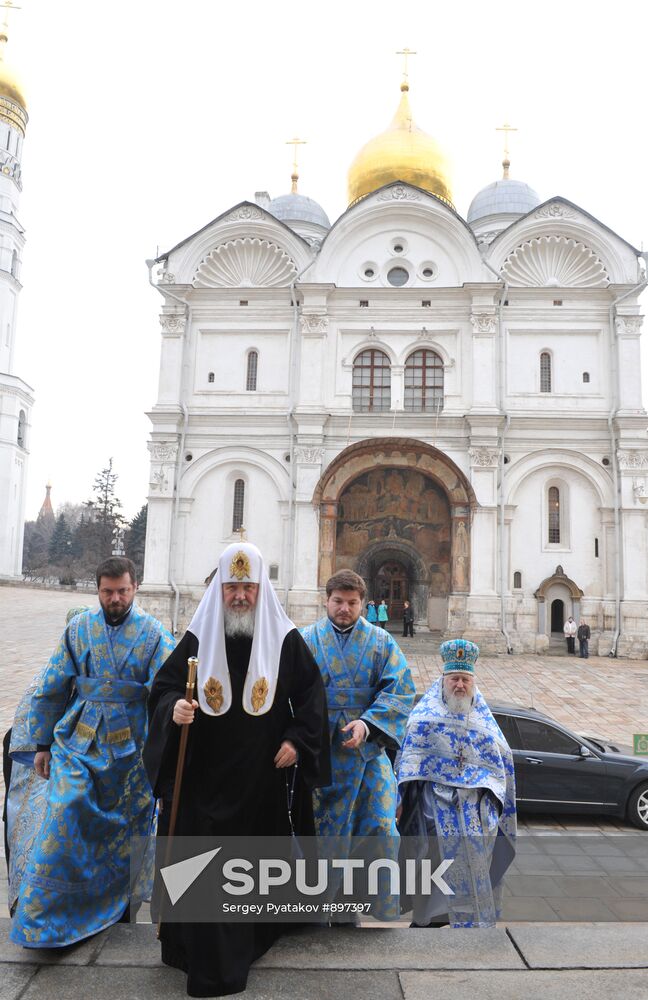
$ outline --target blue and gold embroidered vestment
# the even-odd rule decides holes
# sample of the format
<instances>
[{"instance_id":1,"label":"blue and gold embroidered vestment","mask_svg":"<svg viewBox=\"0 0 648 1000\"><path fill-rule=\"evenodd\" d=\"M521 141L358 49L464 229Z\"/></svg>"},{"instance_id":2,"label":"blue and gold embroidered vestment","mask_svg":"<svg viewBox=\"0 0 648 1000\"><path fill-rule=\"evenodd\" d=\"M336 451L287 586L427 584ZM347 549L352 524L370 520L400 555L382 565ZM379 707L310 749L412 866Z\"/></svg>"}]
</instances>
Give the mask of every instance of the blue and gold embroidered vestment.
<instances>
[{"instance_id":1,"label":"blue and gold embroidered vestment","mask_svg":"<svg viewBox=\"0 0 648 1000\"><path fill-rule=\"evenodd\" d=\"M314 806L317 833L321 836L398 836L395 820L397 789L393 769L380 739L381 733L392 746L399 747L404 737L407 718L414 700L415 690L410 671L398 645L389 633L369 623L361 616L345 642L326 617L301 631L319 667L326 687L331 741L332 783L328 787L315 789ZM341 733L341 726L360 718L379 731L378 735L351 751L341 746L349 735Z\"/></svg>"},{"instance_id":2,"label":"blue and gold embroidered vestment","mask_svg":"<svg viewBox=\"0 0 648 1000\"><path fill-rule=\"evenodd\" d=\"M32 695L28 721L31 739L39 745L51 745L51 770L46 792L47 802L42 829L33 842L20 884L11 933L12 941L27 947L58 947L72 944L113 924L120 918L129 902L131 837L146 837L150 832L154 807L152 792L140 757L146 732L146 700L156 672L174 648L173 638L157 620L135 606L119 626L107 626L102 609L83 612L71 621Z\"/></svg>"}]
</instances>

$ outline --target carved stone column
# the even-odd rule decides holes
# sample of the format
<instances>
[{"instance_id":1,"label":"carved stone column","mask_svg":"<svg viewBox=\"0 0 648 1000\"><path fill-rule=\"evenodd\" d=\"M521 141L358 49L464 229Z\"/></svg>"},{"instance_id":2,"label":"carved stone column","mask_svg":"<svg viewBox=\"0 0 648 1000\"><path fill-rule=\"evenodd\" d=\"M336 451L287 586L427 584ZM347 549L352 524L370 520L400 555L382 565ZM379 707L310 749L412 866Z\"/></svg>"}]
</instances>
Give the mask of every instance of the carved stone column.
<instances>
[{"instance_id":1,"label":"carved stone column","mask_svg":"<svg viewBox=\"0 0 648 1000\"><path fill-rule=\"evenodd\" d=\"M452 545L451 562L451 590L453 594L470 592L470 512L467 507L455 506L451 512Z\"/></svg>"}]
</instances>

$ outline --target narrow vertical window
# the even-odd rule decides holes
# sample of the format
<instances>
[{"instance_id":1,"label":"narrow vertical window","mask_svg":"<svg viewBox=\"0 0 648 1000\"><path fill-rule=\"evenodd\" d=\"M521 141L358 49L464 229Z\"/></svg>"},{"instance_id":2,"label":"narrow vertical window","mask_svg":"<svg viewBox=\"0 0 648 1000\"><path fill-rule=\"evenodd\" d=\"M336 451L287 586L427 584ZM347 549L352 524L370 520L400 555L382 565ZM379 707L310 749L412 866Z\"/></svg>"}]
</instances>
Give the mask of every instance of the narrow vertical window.
<instances>
[{"instance_id":1,"label":"narrow vertical window","mask_svg":"<svg viewBox=\"0 0 648 1000\"><path fill-rule=\"evenodd\" d=\"M540 391L550 393L552 390L551 355L547 352L542 352L540 356Z\"/></svg>"},{"instance_id":2,"label":"narrow vertical window","mask_svg":"<svg viewBox=\"0 0 648 1000\"><path fill-rule=\"evenodd\" d=\"M25 426L26 416L24 410L20 410L19 414L17 434L17 444L24 449L25 445Z\"/></svg>"},{"instance_id":3,"label":"narrow vertical window","mask_svg":"<svg viewBox=\"0 0 648 1000\"><path fill-rule=\"evenodd\" d=\"M210 384L215 382L215 373L213 372L209 372L208 375L208 383L210 383Z\"/></svg>"},{"instance_id":4,"label":"narrow vertical window","mask_svg":"<svg viewBox=\"0 0 648 1000\"><path fill-rule=\"evenodd\" d=\"M583 384L584 383L589 383L590 381L590 376L589 372L583 372L582 377Z\"/></svg>"},{"instance_id":5,"label":"narrow vertical window","mask_svg":"<svg viewBox=\"0 0 648 1000\"><path fill-rule=\"evenodd\" d=\"M243 479L236 479L234 486L233 509L233 514L232 531L236 532L244 525L244 512L245 484Z\"/></svg>"},{"instance_id":6,"label":"narrow vertical window","mask_svg":"<svg viewBox=\"0 0 648 1000\"><path fill-rule=\"evenodd\" d=\"M352 398L353 410L357 412L373 412L389 410L391 403L391 375L390 360L384 352L374 349L368 349L360 353L356 358L353 365Z\"/></svg>"},{"instance_id":7,"label":"narrow vertical window","mask_svg":"<svg viewBox=\"0 0 648 1000\"><path fill-rule=\"evenodd\" d=\"M548 542L553 544L560 543L560 492L558 488L554 486L549 488L548 495Z\"/></svg>"},{"instance_id":8,"label":"narrow vertical window","mask_svg":"<svg viewBox=\"0 0 648 1000\"><path fill-rule=\"evenodd\" d=\"M257 387L258 355L258 351L250 351L247 358L246 391L256 391Z\"/></svg>"},{"instance_id":9,"label":"narrow vertical window","mask_svg":"<svg viewBox=\"0 0 648 1000\"><path fill-rule=\"evenodd\" d=\"M594 542L594 550L595 558L599 558L599 539L595 537Z\"/></svg>"},{"instance_id":10,"label":"narrow vertical window","mask_svg":"<svg viewBox=\"0 0 648 1000\"><path fill-rule=\"evenodd\" d=\"M514 574L514 579L513 583L514 589L521 589L522 585L522 575L520 571L516 571Z\"/></svg>"}]
</instances>

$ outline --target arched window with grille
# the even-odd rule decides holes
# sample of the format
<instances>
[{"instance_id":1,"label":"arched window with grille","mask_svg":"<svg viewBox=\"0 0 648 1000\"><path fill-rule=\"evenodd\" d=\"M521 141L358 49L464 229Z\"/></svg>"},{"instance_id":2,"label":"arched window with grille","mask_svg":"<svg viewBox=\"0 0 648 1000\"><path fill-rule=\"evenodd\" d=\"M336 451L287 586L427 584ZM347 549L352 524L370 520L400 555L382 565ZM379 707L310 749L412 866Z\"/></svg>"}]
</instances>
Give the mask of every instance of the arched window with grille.
<instances>
[{"instance_id":1,"label":"arched window with grille","mask_svg":"<svg viewBox=\"0 0 648 1000\"><path fill-rule=\"evenodd\" d=\"M20 410L19 415L18 421L17 436L17 443L21 448L25 448L25 431L26 415L24 410Z\"/></svg>"},{"instance_id":2,"label":"arched window with grille","mask_svg":"<svg viewBox=\"0 0 648 1000\"><path fill-rule=\"evenodd\" d=\"M513 585L514 589L522 589L522 575L520 571L515 571L514 576Z\"/></svg>"},{"instance_id":3,"label":"arched window with grille","mask_svg":"<svg viewBox=\"0 0 648 1000\"><path fill-rule=\"evenodd\" d=\"M540 354L540 391L548 393L552 392L552 372L551 357L550 353L545 351Z\"/></svg>"},{"instance_id":4,"label":"arched window with grille","mask_svg":"<svg viewBox=\"0 0 648 1000\"><path fill-rule=\"evenodd\" d=\"M244 524L245 483L243 479L237 479L234 484L233 503L232 532L237 532Z\"/></svg>"},{"instance_id":5,"label":"arched window with grille","mask_svg":"<svg viewBox=\"0 0 648 1000\"><path fill-rule=\"evenodd\" d=\"M258 359L258 353L255 349L248 353L247 358L246 387L246 391L256 391L257 387Z\"/></svg>"},{"instance_id":6,"label":"arched window with grille","mask_svg":"<svg viewBox=\"0 0 648 1000\"><path fill-rule=\"evenodd\" d=\"M359 412L372 412L389 411L391 403L391 373L390 360L384 352L376 349L369 349L361 352L354 361L353 370L352 396L353 410Z\"/></svg>"},{"instance_id":7,"label":"arched window with grille","mask_svg":"<svg viewBox=\"0 0 648 1000\"><path fill-rule=\"evenodd\" d=\"M559 544L561 540L561 521L560 498L560 492L559 488L555 486L551 486L548 491L548 540L549 544Z\"/></svg>"},{"instance_id":8,"label":"arched window with grille","mask_svg":"<svg viewBox=\"0 0 648 1000\"><path fill-rule=\"evenodd\" d=\"M413 352L407 359L405 369L404 410L414 412L437 412L442 409L444 398L444 371L442 359L436 352L429 349L421 349Z\"/></svg>"}]
</instances>

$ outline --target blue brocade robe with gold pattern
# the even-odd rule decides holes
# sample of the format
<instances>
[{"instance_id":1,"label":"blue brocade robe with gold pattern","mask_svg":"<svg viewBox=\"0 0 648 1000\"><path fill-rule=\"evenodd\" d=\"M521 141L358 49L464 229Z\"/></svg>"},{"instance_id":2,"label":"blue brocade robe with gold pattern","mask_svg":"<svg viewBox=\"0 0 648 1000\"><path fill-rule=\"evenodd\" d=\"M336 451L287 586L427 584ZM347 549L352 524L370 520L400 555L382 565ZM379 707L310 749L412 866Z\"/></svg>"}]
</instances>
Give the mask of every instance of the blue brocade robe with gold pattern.
<instances>
[{"instance_id":1,"label":"blue brocade robe with gold pattern","mask_svg":"<svg viewBox=\"0 0 648 1000\"><path fill-rule=\"evenodd\" d=\"M383 744L399 747L404 737L407 719L414 700L415 689L409 668L399 646L389 633L360 617L346 642L334 629L328 617L300 630L318 664L325 684L328 705L331 743L332 784L314 791L315 828L319 836L398 836L395 819L397 787L393 770ZM341 746L350 736L341 732L341 727L356 719L362 719L372 727L372 738L353 751Z\"/></svg>"},{"instance_id":2,"label":"blue brocade robe with gold pattern","mask_svg":"<svg viewBox=\"0 0 648 1000\"><path fill-rule=\"evenodd\" d=\"M32 696L28 722L33 742L51 747L51 766L44 823L33 843L20 885L11 933L11 940L26 947L58 947L75 943L119 921L129 902L131 837L148 837L153 817L155 801L140 757L147 727L146 702L154 676L175 645L170 633L155 619L134 605L123 623L116 626L107 625L102 610L85 612L72 619Z\"/></svg>"}]
</instances>

